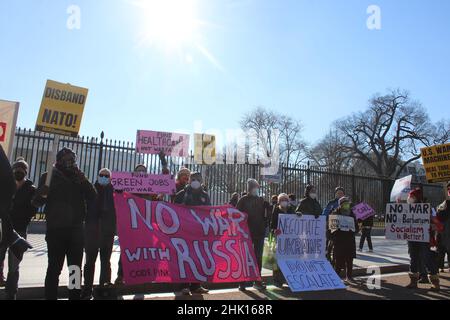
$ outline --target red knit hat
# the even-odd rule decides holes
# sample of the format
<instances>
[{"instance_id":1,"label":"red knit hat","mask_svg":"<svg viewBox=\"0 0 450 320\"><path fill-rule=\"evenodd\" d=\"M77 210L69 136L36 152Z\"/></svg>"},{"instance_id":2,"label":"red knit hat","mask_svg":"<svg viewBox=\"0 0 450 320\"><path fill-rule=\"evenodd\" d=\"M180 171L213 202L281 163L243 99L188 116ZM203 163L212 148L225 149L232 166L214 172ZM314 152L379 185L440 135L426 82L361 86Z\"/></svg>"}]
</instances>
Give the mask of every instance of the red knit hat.
<instances>
[{"instance_id":1,"label":"red knit hat","mask_svg":"<svg viewBox=\"0 0 450 320\"><path fill-rule=\"evenodd\" d=\"M416 189L412 191L409 194L410 197L414 197L419 203L422 202L423 197L422 190L420 189Z\"/></svg>"}]
</instances>

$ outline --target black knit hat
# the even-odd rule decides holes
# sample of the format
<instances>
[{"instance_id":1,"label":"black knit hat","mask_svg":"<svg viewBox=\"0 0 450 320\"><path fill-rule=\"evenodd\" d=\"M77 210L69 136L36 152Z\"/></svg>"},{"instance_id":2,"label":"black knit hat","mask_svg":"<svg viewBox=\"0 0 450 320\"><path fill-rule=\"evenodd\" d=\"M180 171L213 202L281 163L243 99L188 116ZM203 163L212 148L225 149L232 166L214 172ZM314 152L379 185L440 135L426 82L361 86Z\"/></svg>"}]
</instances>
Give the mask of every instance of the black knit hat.
<instances>
[{"instance_id":1,"label":"black knit hat","mask_svg":"<svg viewBox=\"0 0 450 320\"><path fill-rule=\"evenodd\" d=\"M68 154L72 154L72 155L76 156L75 152L71 149L66 147L63 147L57 154L56 159L58 162L61 161L64 156Z\"/></svg>"}]
</instances>

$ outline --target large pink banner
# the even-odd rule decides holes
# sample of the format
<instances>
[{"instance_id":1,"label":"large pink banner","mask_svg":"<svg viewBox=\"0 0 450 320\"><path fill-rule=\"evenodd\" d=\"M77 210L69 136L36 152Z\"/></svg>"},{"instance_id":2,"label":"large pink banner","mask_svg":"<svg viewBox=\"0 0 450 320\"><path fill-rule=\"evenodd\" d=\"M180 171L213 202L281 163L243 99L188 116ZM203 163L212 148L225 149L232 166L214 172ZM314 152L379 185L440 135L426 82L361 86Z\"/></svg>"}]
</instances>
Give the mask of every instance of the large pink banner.
<instances>
[{"instance_id":1,"label":"large pink banner","mask_svg":"<svg viewBox=\"0 0 450 320\"><path fill-rule=\"evenodd\" d=\"M161 132L139 130L137 133L136 146L136 150L138 153L151 154L159 154L162 150L166 156L185 157L189 157L189 135L184 134Z\"/></svg>"},{"instance_id":2,"label":"large pink banner","mask_svg":"<svg viewBox=\"0 0 450 320\"><path fill-rule=\"evenodd\" d=\"M247 223L247 215L230 206L206 207L190 207L175 205L164 202L153 202L145 200L127 193L115 194L115 203L118 221L118 229L125 283L131 285L155 282L160 283L199 283L203 282L216 283L239 282L260 280L260 276Z\"/></svg>"}]
</instances>

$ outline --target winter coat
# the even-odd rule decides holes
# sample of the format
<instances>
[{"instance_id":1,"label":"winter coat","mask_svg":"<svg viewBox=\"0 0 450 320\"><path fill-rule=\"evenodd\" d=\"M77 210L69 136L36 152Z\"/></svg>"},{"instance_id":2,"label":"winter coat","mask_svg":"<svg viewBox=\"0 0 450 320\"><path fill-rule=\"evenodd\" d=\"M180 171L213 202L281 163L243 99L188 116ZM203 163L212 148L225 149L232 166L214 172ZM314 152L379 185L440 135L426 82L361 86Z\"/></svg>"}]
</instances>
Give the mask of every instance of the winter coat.
<instances>
[{"instance_id":1,"label":"winter coat","mask_svg":"<svg viewBox=\"0 0 450 320\"><path fill-rule=\"evenodd\" d=\"M17 190L13 198L12 207L10 213L11 218L14 229L19 232L25 232L31 220L36 214L37 210L32 204L32 200L35 194L36 188L31 180L26 180L22 186Z\"/></svg>"},{"instance_id":2,"label":"winter coat","mask_svg":"<svg viewBox=\"0 0 450 320\"><path fill-rule=\"evenodd\" d=\"M372 216L364 220L358 220L358 222L362 224L362 228L367 229L371 229L373 227L374 223L374 217Z\"/></svg>"},{"instance_id":3,"label":"winter coat","mask_svg":"<svg viewBox=\"0 0 450 320\"><path fill-rule=\"evenodd\" d=\"M16 186L14 180L11 167L8 159L1 145L0 146L0 218L2 221L2 230L0 230L2 237L1 242L8 242L12 236L12 230L13 232L12 224L9 213L11 207L13 194L15 193Z\"/></svg>"},{"instance_id":4,"label":"winter coat","mask_svg":"<svg viewBox=\"0 0 450 320\"><path fill-rule=\"evenodd\" d=\"M270 209L270 204L261 197L254 196L248 194L240 199L237 205L237 209L242 212L247 213L248 217L248 224L251 235L253 239L260 239L265 237L266 225L267 219L266 210Z\"/></svg>"},{"instance_id":5,"label":"winter coat","mask_svg":"<svg viewBox=\"0 0 450 320\"><path fill-rule=\"evenodd\" d=\"M96 182L94 186L98 195L88 203L88 211L86 219L86 227L97 230L101 235L108 236L113 236L116 232L116 212L114 202L114 191L112 185L110 184L104 187L97 183Z\"/></svg>"},{"instance_id":6,"label":"winter coat","mask_svg":"<svg viewBox=\"0 0 450 320\"><path fill-rule=\"evenodd\" d=\"M273 206L273 210L272 212L270 226L271 230L275 230L278 229L279 217L280 214L294 214L296 213L294 207L289 205L286 211L284 211L279 207L281 206L275 205L277 206Z\"/></svg>"},{"instance_id":7,"label":"winter coat","mask_svg":"<svg viewBox=\"0 0 450 320\"><path fill-rule=\"evenodd\" d=\"M210 206L211 204L210 198L208 194L202 189L195 193L191 186L187 186L184 190L178 192L175 198L174 203L178 204L182 204L188 206Z\"/></svg>"},{"instance_id":8,"label":"winter coat","mask_svg":"<svg viewBox=\"0 0 450 320\"><path fill-rule=\"evenodd\" d=\"M445 200L437 209L437 216L443 224L444 225L444 229L441 235L442 245L447 248L448 251L450 251L450 200Z\"/></svg>"},{"instance_id":9,"label":"winter coat","mask_svg":"<svg viewBox=\"0 0 450 320\"><path fill-rule=\"evenodd\" d=\"M42 197L38 191L33 201L34 205L38 207L46 206L44 211L46 216L47 230L65 228L73 228L82 227L87 214L87 203L96 198L96 192L92 184L86 180L80 183L74 179L69 178L56 168L54 168L47 198ZM47 173L44 173L40 178L39 189L45 184Z\"/></svg>"},{"instance_id":10,"label":"winter coat","mask_svg":"<svg viewBox=\"0 0 450 320\"><path fill-rule=\"evenodd\" d=\"M319 202L315 199L313 199L309 197L306 197L301 200L296 212L307 215L313 215L317 217L321 215L322 213L322 208Z\"/></svg>"},{"instance_id":11,"label":"winter coat","mask_svg":"<svg viewBox=\"0 0 450 320\"><path fill-rule=\"evenodd\" d=\"M356 218L353 212L351 211L349 216L353 218L355 223L355 232L351 231L346 231L338 230L334 232L330 235L333 246L333 257L339 259L356 258L356 245L355 234L359 232L359 230ZM336 208L330 215L342 215L340 208Z\"/></svg>"}]
</instances>

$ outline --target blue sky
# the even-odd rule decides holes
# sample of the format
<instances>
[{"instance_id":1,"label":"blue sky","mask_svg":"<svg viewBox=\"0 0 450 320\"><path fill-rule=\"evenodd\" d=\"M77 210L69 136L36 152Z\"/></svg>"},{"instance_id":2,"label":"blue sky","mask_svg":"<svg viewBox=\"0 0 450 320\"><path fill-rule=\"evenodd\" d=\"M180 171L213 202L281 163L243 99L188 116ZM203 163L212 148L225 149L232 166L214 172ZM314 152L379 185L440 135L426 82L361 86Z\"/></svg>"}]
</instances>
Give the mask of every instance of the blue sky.
<instances>
[{"instance_id":1,"label":"blue sky","mask_svg":"<svg viewBox=\"0 0 450 320\"><path fill-rule=\"evenodd\" d=\"M242 114L257 106L265 106L301 120L305 124L304 137L311 143L322 137L333 120L364 108L369 98L375 93L398 87L406 89L427 108L432 120L437 121L449 114L450 88L450 2L446 0L367 0L196 0L195 18L204 22L196 28L195 43L187 42L170 51L158 42L140 44L140 34L148 32L148 16L130 0L0 0L0 38L1 42L0 65L0 99L20 101L21 105L18 126L30 128L34 127L46 80L50 79L89 88L89 94L80 135L98 136L102 128L108 137L134 141L137 129L192 132L196 121L202 121L204 131L211 129L223 130L237 128ZM372 4L379 5L382 15L382 30L371 31L366 27L367 7ZM73 3L81 8L81 30L70 30L66 27L67 9Z\"/></svg>"}]
</instances>

